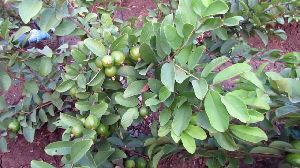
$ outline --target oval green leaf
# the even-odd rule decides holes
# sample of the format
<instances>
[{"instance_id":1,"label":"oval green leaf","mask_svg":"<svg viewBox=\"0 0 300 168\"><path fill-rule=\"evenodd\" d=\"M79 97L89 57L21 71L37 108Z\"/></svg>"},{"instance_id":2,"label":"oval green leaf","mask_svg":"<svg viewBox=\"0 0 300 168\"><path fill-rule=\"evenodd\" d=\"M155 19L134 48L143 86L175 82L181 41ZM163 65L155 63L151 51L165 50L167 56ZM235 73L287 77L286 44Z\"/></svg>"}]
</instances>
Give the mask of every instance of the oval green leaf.
<instances>
[{"instance_id":1,"label":"oval green leaf","mask_svg":"<svg viewBox=\"0 0 300 168\"><path fill-rule=\"evenodd\" d=\"M122 127L126 129L132 124L133 120L138 118L139 114L138 109L137 107L132 107L134 108L129 108L123 115L121 119L121 125L124 126Z\"/></svg>"},{"instance_id":2,"label":"oval green leaf","mask_svg":"<svg viewBox=\"0 0 300 168\"><path fill-rule=\"evenodd\" d=\"M202 14L203 17L208 16L210 16L220 14L225 14L229 9L229 8L225 1L221 0L217 0L213 2L206 8L206 9Z\"/></svg>"},{"instance_id":3,"label":"oval green leaf","mask_svg":"<svg viewBox=\"0 0 300 168\"><path fill-rule=\"evenodd\" d=\"M221 71L215 76L213 80L213 84L217 84L229 79L230 79L236 76L244 73L247 72L251 71L251 66L246 63L238 63L233 65L232 65Z\"/></svg>"},{"instance_id":4,"label":"oval green leaf","mask_svg":"<svg viewBox=\"0 0 300 168\"><path fill-rule=\"evenodd\" d=\"M56 91L62 93L68 91L70 89L75 85L75 81L69 80L65 81L64 80L61 84L56 87Z\"/></svg>"},{"instance_id":5,"label":"oval green leaf","mask_svg":"<svg viewBox=\"0 0 300 168\"><path fill-rule=\"evenodd\" d=\"M219 57L213 60L207 64L201 73L201 77L205 77L204 78L208 76L214 69L223 64L229 60L229 58L224 56L220 56L222 57Z\"/></svg>"},{"instance_id":6,"label":"oval green leaf","mask_svg":"<svg viewBox=\"0 0 300 168\"><path fill-rule=\"evenodd\" d=\"M175 108L173 114L174 112L174 118L172 124L172 129L177 136L180 136L181 134L188 126L192 116L192 109L190 105L185 104L179 107L180 108Z\"/></svg>"},{"instance_id":7,"label":"oval green leaf","mask_svg":"<svg viewBox=\"0 0 300 168\"><path fill-rule=\"evenodd\" d=\"M204 46L200 46L196 48L189 57L188 62L188 68L189 70L193 70L195 67L199 62L201 58L206 47Z\"/></svg>"},{"instance_id":8,"label":"oval green leaf","mask_svg":"<svg viewBox=\"0 0 300 168\"><path fill-rule=\"evenodd\" d=\"M192 137L196 139L203 140L204 140L208 137L207 136L205 132L201 127L192 125L189 125L185 131L183 132L186 133Z\"/></svg>"},{"instance_id":9,"label":"oval green leaf","mask_svg":"<svg viewBox=\"0 0 300 168\"><path fill-rule=\"evenodd\" d=\"M38 14L42 7L43 3L41 0L24 0L19 4L18 9L19 7L19 14L22 20L26 25L30 20L32 18L36 15Z\"/></svg>"},{"instance_id":10,"label":"oval green leaf","mask_svg":"<svg viewBox=\"0 0 300 168\"><path fill-rule=\"evenodd\" d=\"M126 98L137 95L141 94L141 92L146 83L146 81L144 80L139 80L137 81L133 81L135 82L130 83L124 92L124 94L123 94L125 98Z\"/></svg>"},{"instance_id":11,"label":"oval green leaf","mask_svg":"<svg viewBox=\"0 0 300 168\"><path fill-rule=\"evenodd\" d=\"M231 136L227 133L217 133L213 134L213 136L219 145L224 149L230 151L234 151L238 149L238 146L237 145Z\"/></svg>"},{"instance_id":12,"label":"oval green leaf","mask_svg":"<svg viewBox=\"0 0 300 168\"><path fill-rule=\"evenodd\" d=\"M84 43L90 51L91 51L96 55L100 57L104 56L106 54L106 50L104 45L98 40L90 38L88 38L84 40Z\"/></svg>"},{"instance_id":13,"label":"oval green leaf","mask_svg":"<svg viewBox=\"0 0 300 168\"><path fill-rule=\"evenodd\" d=\"M169 63L166 63L162 66L161 71L161 82L172 92L174 92L175 78L175 67L173 62Z\"/></svg>"},{"instance_id":14,"label":"oval green leaf","mask_svg":"<svg viewBox=\"0 0 300 168\"><path fill-rule=\"evenodd\" d=\"M209 91L205 98L204 103L205 111L212 126L212 127L218 131L222 132L226 131L229 125L229 117L227 111L221 100L220 94L215 91Z\"/></svg>"},{"instance_id":15,"label":"oval green leaf","mask_svg":"<svg viewBox=\"0 0 300 168\"><path fill-rule=\"evenodd\" d=\"M171 25L167 25L164 29L164 31L168 44L174 49L175 49L179 48L183 41L183 40L179 35L177 32L176 28Z\"/></svg>"},{"instance_id":16,"label":"oval green leaf","mask_svg":"<svg viewBox=\"0 0 300 168\"><path fill-rule=\"evenodd\" d=\"M240 120L240 121L245 123L249 121L250 119L250 117L248 113L247 107L243 100L242 100L238 97L232 94L228 93L223 97L221 99L222 102L225 106L228 112L231 116Z\"/></svg>"},{"instance_id":17,"label":"oval green leaf","mask_svg":"<svg viewBox=\"0 0 300 168\"><path fill-rule=\"evenodd\" d=\"M191 154L195 153L196 148L196 144L194 138L189 135L185 133L182 133L180 137L180 138L185 149Z\"/></svg>"},{"instance_id":18,"label":"oval green leaf","mask_svg":"<svg viewBox=\"0 0 300 168\"><path fill-rule=\"evenodd\" d=\"M70 160L73 163L77 163L90 149L93 144L93 141L90 139L86 139L88 140L83 140L79 141L74 144L73 145L71 149Z\"/></svg>"},{"instance_id":19,"label":"oval green leaf","mask_svg":"<svg viewBox=\"0 0 300 168\"><path fill-rule=\"evenodd\" d=\"M194 80L191 82L193 87L194 91L195 94L198 99L203 100L208 91L208 85L205 79L202 78L198 80Z\"/></svg>"},{"instance_id":20,"label":"oval green leaf","mask_svg":"<svg viewBox=\"0 0 300 168\"><path fill-rule=\"evenodd\" d=\"M246 141L254 143L257 143L264 140L265 141L269 140L265 132L259 128L257 127L252 127L244 125L231 125L230 128L231 131L234 135L243 140Z\"/></svg>"},{"instance_id":21,"label":"oval green leaf","mask_svg":"<svg viewBox=\"0 0 300 168\"><path fill-rule=\"evenodd\" d=\"M32 160L31 163L31 168L55 168L55 167L47 163L42 161Z\"/></svg>"},{"instance_id":22,"label":"oval green leaf","mask_svg":"<svg viewBox=\"0 0 300 168\"><path fill-rule=\"evenodd\" d=\"M134 107L138 105L138 98L136 96L125 98L122 93L117 93L114 98L115 98L116 103L126 107Z\"/></svg>"},{"instance_id":23,"label":"oval green leaf","mask_svg":"<svg viewBox=\"0 0 300 168\"><path fill-rule=\"evenodd\" d=\"M44 150L45 150L46 153L51 156L58 155L66 155L71 153L71 149L73 144L73 142L69 141L56 141L58 142L54 142L47 145Z\"/></svg>"}]
</instances>

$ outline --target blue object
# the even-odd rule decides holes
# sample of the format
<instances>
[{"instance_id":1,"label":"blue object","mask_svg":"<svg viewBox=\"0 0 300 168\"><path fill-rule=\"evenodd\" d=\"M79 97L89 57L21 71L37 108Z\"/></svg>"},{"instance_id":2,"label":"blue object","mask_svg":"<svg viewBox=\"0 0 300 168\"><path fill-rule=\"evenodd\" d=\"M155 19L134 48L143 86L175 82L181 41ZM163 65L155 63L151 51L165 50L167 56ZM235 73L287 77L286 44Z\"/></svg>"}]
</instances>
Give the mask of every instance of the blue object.
<instances>
[{"instance_id":1,"label":"blue object","mask_svg":"<svg viewBox=\"0 0 300 168\"><path fill-rule=\"evenodd\" d=\"M27 36L26 34L22 34L17 40L19 43L20 44L32 43L36 43L42 40L49 39L50 37L50 35L46 32L41 31L41 30L34 29L30 31L29 36L29 37L26 42L23 41L25 41Z\"/></svg>"}]
</instances>

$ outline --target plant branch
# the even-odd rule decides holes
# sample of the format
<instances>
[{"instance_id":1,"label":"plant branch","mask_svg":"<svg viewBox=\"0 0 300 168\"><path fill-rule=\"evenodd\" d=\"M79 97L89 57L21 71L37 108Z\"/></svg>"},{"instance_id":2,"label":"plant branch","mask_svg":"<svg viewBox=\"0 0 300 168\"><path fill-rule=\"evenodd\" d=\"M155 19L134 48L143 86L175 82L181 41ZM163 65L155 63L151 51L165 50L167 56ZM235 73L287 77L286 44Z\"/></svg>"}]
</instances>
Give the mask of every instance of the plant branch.
<instances>
[{"instance_id":1,"label":"plant branch","mask_svg":"<svg viewBox=\"0 0 300 168\"><path fill-rule=\"evenodd\" d=\"M145 158L147 161L149 158L149 157L141 153L134 151L136 150L131 150L125 147L120 147L123 151L133 153L131 154L135 155Z\"/></svg>"},{"instance_id":2,"label":"plant branch","mask_svg":"<svg viewBox=\"0 0 300 168\"><path fill-rule=\"evenodd\" d=\"M194 29L189 35L186 41L184 42L182 42L181 46L177 49L175 51L172 55L171 57L173 58L174 57L180 52L181 52L181 51L187 44L193 35L196 31L196 29Z\"/></svg>"},{"instance_id":3,"label":"plant branch","mask_svg":"<svg viewBox=\"0 0 300 168\"><path fill-rule=\"evenodd\" d=\"M43 108L52 104L52 102L51 101L47 101L49 102L42 103L38 105L33 109L36 110ZM19 114L24 114L28 115L32 113L34 111L32 110L29 112L20 111Z\"/></svg>"},{"instance_id":4,"label":"plant branch","mask_svg":"<svg viewBox=\"0 0 300 168\"><path fill-rule=\"evenodd\" d=\"M89 30L87 30L85 26L80 23L76 18L72 17L67 17L67 18L78 26L83 30L85 31L88 36L92 37L91 32L90 34Z\"/></svg>"},{"instance_id":5,"label":"plant branch","mask_svg":"<svg viewBox=\"0 0 300 168\"><path fill-rule=\"evenodd\" d=\"M53 103L51 101L47 101L49 102L42 103L35 108L35 110L37 110L50 105Z\"/></svg>"},{"instance_id":6,"label":"plant branch","mask_svg":"<svg viewBox=\"0 0 300 168\"><path fill-rule=\"evenodd\" d=\"M180 65L175 64L176 67L183 71L190 76L198 80L199 80L201 79L197 77L186 70L179 66Z\"/></svg>"}]
</instances>

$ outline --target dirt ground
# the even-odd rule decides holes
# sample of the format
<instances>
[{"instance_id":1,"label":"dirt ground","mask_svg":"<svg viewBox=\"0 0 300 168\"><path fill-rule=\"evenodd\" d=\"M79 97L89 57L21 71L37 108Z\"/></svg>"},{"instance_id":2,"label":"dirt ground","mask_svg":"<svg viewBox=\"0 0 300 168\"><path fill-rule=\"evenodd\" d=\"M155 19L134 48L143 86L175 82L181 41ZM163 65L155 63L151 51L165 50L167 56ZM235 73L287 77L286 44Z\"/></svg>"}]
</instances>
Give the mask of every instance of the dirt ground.
<instances>
[{"instance_id":1,"label":"dirt ground","mask_svg":"<svg viewBox=\"0 0 300 168\"><path fill-rule=\"evenodd\" d=\"M36 132L36 137L33 143L31 143L27 142L23 136L18 136L17 140L9 139L8 144L8 146L9 152L5 153L4 154L0 153L0 168L30 168L30 162L33 160L42 160L47 162L55 166L55 167L59 167L60 163L60 157L52 157L48 155L44 152L44 149L49 143L57 141L61 139L62 130L57 130L57 131L53 133L49 132L46 128L42 128Z\"/></svg>"},{"instance_id":2,"label":"dirt ground","mask_svg":"<svg viewBox=\"0 0 300 168\"><path fill-rule=\"evenodd\" d=\"M23 82L18 81L14 80L13 83L15 84L12 84L8 91L4 93L4 97L5 99L7 104L10 105L14 105L18 103L22 98L23 84ZM1 92L0 94L1 96Z\"/></svg>"},{"instance_id":3,"label":"dirt ground","mask_svg":"<svg viewBox=\"0 0 300 168\"><path fill-rule=\"evenodd\" d=\"M23 136L19 136L16 140L9 140L9 152L4 154L0 154L0 168L30 168L30 160L43 160L59 167L60 161L60 157L50 157L43 150L46 145L52 142L59 140L61 135L61 130L54 133L49 133L46 129L37 130L35 141L31 144L26 141ZM153 9L156 7L154 2L150 0L122 0L119 5L128 9L116 12L115 17L126 20L134 16L138 18L137 26L142 25L143 17L148 14L148 9ZM285 52L294 51L300 51L300 42L297 41L300 39L300 29L299 24L292 23L294 24L285 25L280 27L286 31L288 38L286 41L282 41L275 37L271 37L267 48L272 49L280 49ZM160 161L159 168L199 168L206 167L203 159L198 157L190 157L186 159L177 159L182 157L183 153L178 153ZM16 104L22 97L22 85L20 82L16 82L11 87L7 93L4 93L7 103L11 105ZM261 160L257 159L254 164L250 166L243 163L241 167L249 168L271 167L277 167L279 160L277 159L267 159ZM257 37L251 37L248 42L252 47L263 48L264 46L261 40ZM277 71L283 67L280 65L270 64L266 70L273 70ZM254 68L263 62L257 62L253 61L251 63Z\"/></svg>"},{"instance_id":4,"label":"dirt ground","mask_svg":"<svg viewBox=\"0 0 300 168\"><path fill-rule=\"evenodd\" d=\"M294 23L282 25L278 25L274 28L279 29L283 29L286 33L288 38L286 41L280 40L276 37L273 37L275 36L269 38L269 43L267 46L268 49L277 49L281 50L285 52L290 52L295 51L300 52L300 44L299 40L300 34L300 24L298 24L294 22ZM249 42L248 40L250 46L258 48L265 48L265 47L262 41L258 36L256 36L249 38Z\"/></svg>"},{"instance_id":5,"label":"dirt ground","mask_svg":"<svg viewBox=\"0 0 300 168\"><path fill-rule=\"evenodd\" d=\"M120 10L115 13L115 17L123 20L127 20L132 18L134 17L137 19L136 24L137 27L141 27L143 23L144 18L148 15L148 9L154 9L156 8L156 4L151 0L122 0L120 4L118 4L126 9L124 10Z\"/></svg>"},{"instance_id":6,"label":"dirt ground","mask_svg":"<svg viewBox=\"0 0 300 168\"><path fill-rule=\"evenodd\" d=\"M200 157L197 156L193 157L184 157L187 153L184 152L180 152L164 159L160 160L159 165L158 167L161 168L203 168L207 167L204 159Z\"/></svg>"}]
</instances>

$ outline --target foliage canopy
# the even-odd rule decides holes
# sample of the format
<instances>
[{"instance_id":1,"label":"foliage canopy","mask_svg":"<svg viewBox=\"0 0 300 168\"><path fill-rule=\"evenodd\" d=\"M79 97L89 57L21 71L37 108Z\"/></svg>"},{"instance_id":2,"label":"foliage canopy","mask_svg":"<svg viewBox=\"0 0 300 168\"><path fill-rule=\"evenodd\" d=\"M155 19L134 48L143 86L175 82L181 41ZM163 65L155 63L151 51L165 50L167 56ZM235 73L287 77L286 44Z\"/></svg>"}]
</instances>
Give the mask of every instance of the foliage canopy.
<instances>
[{"instance_id":1,"label":"foliage canopy","mask_svg":"<svg viewBox=\"0 0 300 168\"><path fill-rule=\"evenodd\" d=\"M65 167L110 167L124 163L128 168L134 164L145 166L145 158L149 167L156 167L161 158L184 149L190 153L208 157L207 166L215 165L222 166L230 165L238 167L238 159L233 157L228 151L239 152L244 158L256 153L280 155L287 153L299 153L300 149L289 143L291 139L298 139L291 132L299 126L300 92L298 87L300 83L300 52L283 53L276 50L254 49L247 45L247 37L256 33L264 43L268 43L268 33L286 39L284 30L266 29L270 25L299 20L299 1L290 1L280 0L270 1L180 0L174 0L169 4L158 2L158 10L151 12L142 28L136 29L131 23L111 18L115 9L114 2L105 2L105 8L99 8L96 13L90 13L88 9L92 2L77 0L75 6L67 1L23 0L12 4L17 5L17 16L8 15L0 19L0 57L1 61L0 84L1 90L7 91L16 78L24 84L22 101L15 105L7 105L3 97L0 98L0 127L1 131L0 148L2 152L7 151L6 136L15 136L22 133L28 142L33 142L36 129L45 124L50 131L60 128L65 129L61 140L50 144L44 149L50 156L61 155ZM16 40L23 34L28 34L32 28L29 23L36 23L43 32L53 29L52 35L60 37L70 35L78 37L82 40L73 46L63 43L57 48L50 47L27 49ZM281 72L264 72L266 64L262 64L258 69L253 69L249 63L254 58L264 59L273 62L283 62L286 68ZM160 119L151 124L151 134L135 134L130 131L146 119L158 114ZM222 83L236 78L236 86L231 89L224 89ZM32 167L43 168L54 167L44 162L32 161ZM283 123L285 128L278 129L278 125ZM230 66L220 70L229 61ZM131 158L138 161L132 163ZM207 37L201 42L203 36Z\"/></svg>"}]
</instances>

